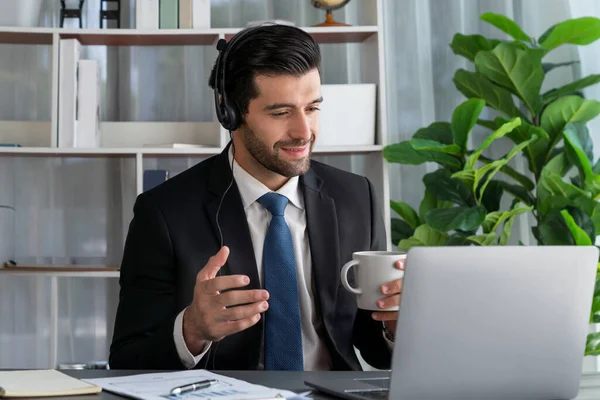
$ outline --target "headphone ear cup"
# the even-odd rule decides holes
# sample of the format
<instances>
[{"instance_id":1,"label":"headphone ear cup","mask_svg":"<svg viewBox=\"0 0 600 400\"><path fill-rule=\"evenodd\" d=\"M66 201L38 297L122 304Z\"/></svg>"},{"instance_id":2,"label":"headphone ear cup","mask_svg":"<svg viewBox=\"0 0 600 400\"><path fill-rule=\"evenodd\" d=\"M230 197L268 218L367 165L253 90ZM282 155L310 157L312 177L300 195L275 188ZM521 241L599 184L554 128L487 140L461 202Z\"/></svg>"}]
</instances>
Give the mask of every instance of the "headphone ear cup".
<instances>
[{"instance_id":1,"label":"headphone ear cup","mask_svg":"<svg viewBox=\"0 0 600 400\"><path fill-rule=\"evenodd\" d=\"M223 114L224 118L223 125L227 130L231 131L235 131L239 126L241 121L239 114L235 105L228 100L230 99L225 98L222 105L223 109Z\"/></svg>"}]
</instances>

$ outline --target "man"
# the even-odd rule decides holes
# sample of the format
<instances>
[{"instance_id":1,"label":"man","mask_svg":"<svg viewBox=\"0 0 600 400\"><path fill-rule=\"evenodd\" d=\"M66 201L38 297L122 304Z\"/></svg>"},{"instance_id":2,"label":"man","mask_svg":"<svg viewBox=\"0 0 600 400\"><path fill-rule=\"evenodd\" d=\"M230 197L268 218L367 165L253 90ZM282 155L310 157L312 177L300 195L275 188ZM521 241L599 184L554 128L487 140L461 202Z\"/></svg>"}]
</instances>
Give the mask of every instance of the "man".
<instances>
[{"instance_id":1,"label":"man","mask_svg":"<svg viewBox=\"0 0 600 400\"><path fill-rule=\"evenodd\" d=\"M138 197L126 242L121 269L121 291L110 358L112 369L180 369L185 368L295 370L360 370L354 345L368 363L377 368L389 368L396 313L382 310L400 303L401 281L390 282L381 292L389 296L380 302L381 312L357 310L355 298L340 286L340 269L355 251L386 249L386 236L373 187L368 179L309 160L319 130L318 107L321 102L320 53L318 44L303 30L283 25L272 25L243 30L230 43L218 42L219 53L208 84L215 90L215 104L220 122L232 133L232 142L221 155L212 157Z\"/></svg>"}]
</instances>

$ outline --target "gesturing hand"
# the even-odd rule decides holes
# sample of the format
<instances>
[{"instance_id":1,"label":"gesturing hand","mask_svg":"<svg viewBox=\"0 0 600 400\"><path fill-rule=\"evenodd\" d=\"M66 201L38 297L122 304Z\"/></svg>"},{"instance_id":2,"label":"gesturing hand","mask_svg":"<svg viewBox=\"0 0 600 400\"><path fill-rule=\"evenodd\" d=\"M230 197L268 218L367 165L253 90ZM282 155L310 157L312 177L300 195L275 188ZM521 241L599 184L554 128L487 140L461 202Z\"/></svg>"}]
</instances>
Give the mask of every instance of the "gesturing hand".
<instances>
[{"instance_id":1,"label":"gesturing hand","mask_svg":"<svg viewBox=\"0 0 600 400\"><path fill-rule=\"evenodd\" d=\"M244 330L256 324L261 318L260 313L267 311L269 294L266 290L230 290L241 288L249 284L249 278L243 275L217 276L218 272L227 260L229 253L229 247L223 246L219 252L210 258L204 268L198 273L194 290L193 300L189 307L185 310L183 318L183 334L186 345L193 355L200 354L210 341L217 341L227 336Z\"/></svg>"}]
</instances>

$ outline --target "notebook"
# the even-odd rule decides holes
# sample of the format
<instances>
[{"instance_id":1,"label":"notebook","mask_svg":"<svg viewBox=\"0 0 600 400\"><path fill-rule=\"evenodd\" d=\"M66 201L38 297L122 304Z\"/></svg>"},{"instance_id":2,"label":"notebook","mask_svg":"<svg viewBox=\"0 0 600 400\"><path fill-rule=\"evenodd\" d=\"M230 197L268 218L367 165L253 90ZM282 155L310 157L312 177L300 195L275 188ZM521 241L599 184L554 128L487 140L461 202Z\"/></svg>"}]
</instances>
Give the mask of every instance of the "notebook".
<instances>
[{"instance_id":1,"label":"notebook","mask_svg":"<svg viewBox=\"0 0 600 400\"><path fill-rule=\"evenodd\" d=\"M63 396L89 394L99 393L102 389L98 386L91 384L82 381L55 370L25 370L21 371L0 371L0 397L34 397Z\"/></svg>"}]
</instances>

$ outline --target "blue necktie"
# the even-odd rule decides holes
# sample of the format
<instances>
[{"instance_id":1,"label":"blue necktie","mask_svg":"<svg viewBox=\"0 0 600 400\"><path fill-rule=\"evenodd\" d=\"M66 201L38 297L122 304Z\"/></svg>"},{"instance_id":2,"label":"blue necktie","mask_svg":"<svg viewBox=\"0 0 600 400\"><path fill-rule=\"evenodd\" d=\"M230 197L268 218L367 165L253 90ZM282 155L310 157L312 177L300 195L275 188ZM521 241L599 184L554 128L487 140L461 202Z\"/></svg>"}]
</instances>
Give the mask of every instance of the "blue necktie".
<instances>
[{"instance_id":1,"label":"blue necktie","mask_svg":"<svg viewBox=\"0 0 600 400\"><path fill-rule=\"evenodd\" d=\"M300 371L304 369L302 343L300 311L294 249L291 233L284 219L284 212L288 202L287 197L274 193L267 193L257 200L262 205L273 215L265 239L263 253L264 283L265 289L270 293L269 308L265 314L265 333L264 356L265 370L295 370Z\"/></svg>"}]
</instances>

